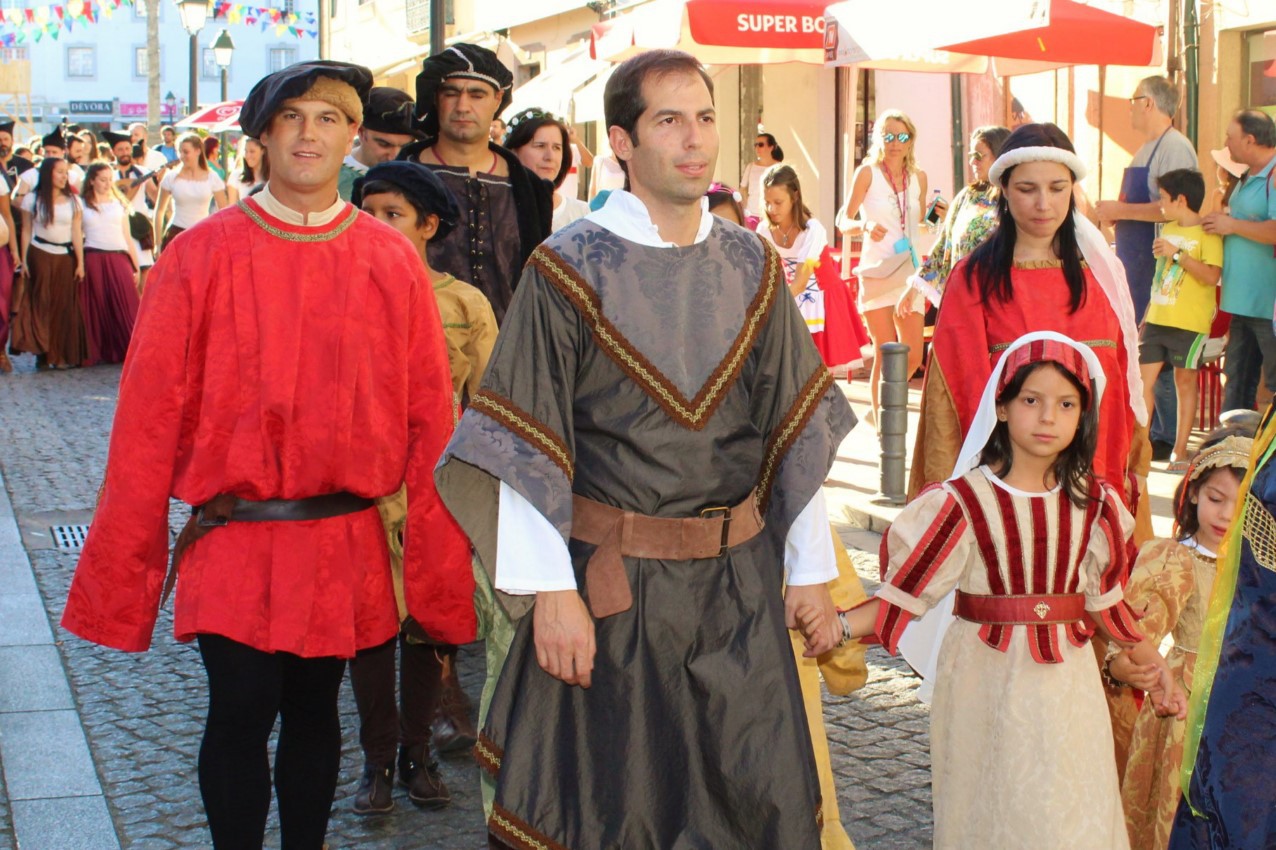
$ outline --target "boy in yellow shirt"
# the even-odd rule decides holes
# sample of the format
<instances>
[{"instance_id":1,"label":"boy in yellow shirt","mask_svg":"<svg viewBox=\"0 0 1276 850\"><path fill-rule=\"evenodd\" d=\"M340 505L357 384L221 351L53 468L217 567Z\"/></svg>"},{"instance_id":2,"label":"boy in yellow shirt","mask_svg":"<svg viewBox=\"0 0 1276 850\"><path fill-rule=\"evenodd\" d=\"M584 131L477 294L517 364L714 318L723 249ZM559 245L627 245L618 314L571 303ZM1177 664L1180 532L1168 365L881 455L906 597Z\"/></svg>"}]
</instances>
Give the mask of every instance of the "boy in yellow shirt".
<instances>
[{"instance_id":1,"label":"boy in yellow shirt","mask_svg":"<svg viewBox=\"0 0 1276 850\"><path fill-rule=\"evenodd\" d=\"M1182 474L1188 467L1187 445L1197 405L1197 373L1216 309L1223 254L1222 237L1204 232L1199 212L1205 195L1204 177L1197 170L1181 169L1164 173L1158 180L1161 212L1168 220L1152 247L1157 260L1150 301L1140 339L1139 359L1148 410L1153 408L1153 386L1164 364L1173 366L1177 398L1177 432L1167 472Z\"/></svg>"}]
</instances>

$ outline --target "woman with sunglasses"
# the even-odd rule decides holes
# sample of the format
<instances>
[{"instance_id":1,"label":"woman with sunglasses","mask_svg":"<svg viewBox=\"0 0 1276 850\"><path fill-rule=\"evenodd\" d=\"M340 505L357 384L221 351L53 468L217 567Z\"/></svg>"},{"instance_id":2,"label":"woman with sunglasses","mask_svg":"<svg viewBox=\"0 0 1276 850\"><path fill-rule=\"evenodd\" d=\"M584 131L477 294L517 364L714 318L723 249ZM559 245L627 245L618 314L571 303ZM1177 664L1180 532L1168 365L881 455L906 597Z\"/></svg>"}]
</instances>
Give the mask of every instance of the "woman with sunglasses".
<instances>
[{"instance_id":1,"label":"woman with sunglasses","mask_svg":"<svg viewBox=\"0 0 1276 850\"><path fill-rule=\"evenodd\" d=\"M986 126L975 129L971 136L969 160L973 177L972 182L958 193L947 212L938 239L931 249L925 263L909 281L910 286L901 297L896 309L896 315L902 318L913 312L924 312L923 296L938 307L949 275L955 264L984 241L997 225L997 203L992 184L988 180L989 169L1011 131L1002 126Z\"/></svg>"},{"instance_id":2,"label":"woman with sunglasses","mask_svg":"<svg viewBox=\"0 0 1276 850\"><path fill-rule=\"evenodd\" d=\"M861 259L855 273L860 279L858 307L867 324L875 354L871 372L872 420L875 427L878 420L882 344L899 341L909 346L907 375L915 374L922 361L923 315L914 312L898 318L894 308L908 286L907 281L920 264L921 251L917 245L919 227L926 211L922 200L927 197L927 175L917 168L915 157L916 129L910 118L899 110L888 110L877 117L869 152L854 174L852 193L837 220L838 227L849 236L862 238Z\"/></svg>"},{"instance_id":3,"label":"woman with sunglasses","mask_svg":"<svg viewBox=\"0 0 1276 850\"><path fill-rule=\"evenodd\" d=\"M742 205L746 216L745 226L750 229L755 229L761 220L765 205L762 184L762 176L768 169L784 160L784 153L771 133L759 133L754 141L755 161L745 167L741 180Z\"/></svg>"}]
</instances>

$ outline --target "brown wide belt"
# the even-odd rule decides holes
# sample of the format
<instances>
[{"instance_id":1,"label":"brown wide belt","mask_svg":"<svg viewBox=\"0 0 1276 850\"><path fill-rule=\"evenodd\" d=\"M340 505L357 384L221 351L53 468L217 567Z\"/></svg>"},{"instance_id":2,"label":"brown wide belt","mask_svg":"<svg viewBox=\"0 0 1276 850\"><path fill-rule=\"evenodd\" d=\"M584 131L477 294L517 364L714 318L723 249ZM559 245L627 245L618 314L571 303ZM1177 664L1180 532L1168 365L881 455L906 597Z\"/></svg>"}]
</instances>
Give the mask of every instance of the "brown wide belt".
<instances>
[{"instance_id":1,"label":"brown wide belt","mask_svg":"<svg viewBox=\"0 0 1276 850\"><path fill-rule=\"evenodd\" d=\"M255 501L238 498L230 494L219 494L204 504L192 509L192 515L179 534L173 550L170 566L163 588L161 606L166 602L176 582L180 560L186 548L214 529L225 526L231 522L299 521L325 519L365 510L375 505L374 500L344 492L291 500L279 499Z\"/></svg>"},{"instance_id":2,"label":"brown wide belt","mask_svg":"<svg viewBox=\"0 0 1276 850\"><path fill-rule=\"evenodd\" d=\"M699 516L690 518L659 518L622 510L578 495L573 495L573 521L571 538L598 546L586 565L586 587L593 616L602 618L628 610L634 601L622 560L624 556L668 560L689 560L719 557L729 549L755 537L764 527L754 492L735 507L715 507L702 510Z\"/></svg>"},{"instance_id":3,"label":"brown wide belt","mask_svg":"<svg viewBox=\"0 0 1276 850\"><path fill-rule=\"evenodd\" d=\"M954 610L956 616L971 622L990 625L1069 624L1083 619L1086 615L1084 594L1024 595L989 595L969 594L958 590Z\"/></svg>"}]
</instances>

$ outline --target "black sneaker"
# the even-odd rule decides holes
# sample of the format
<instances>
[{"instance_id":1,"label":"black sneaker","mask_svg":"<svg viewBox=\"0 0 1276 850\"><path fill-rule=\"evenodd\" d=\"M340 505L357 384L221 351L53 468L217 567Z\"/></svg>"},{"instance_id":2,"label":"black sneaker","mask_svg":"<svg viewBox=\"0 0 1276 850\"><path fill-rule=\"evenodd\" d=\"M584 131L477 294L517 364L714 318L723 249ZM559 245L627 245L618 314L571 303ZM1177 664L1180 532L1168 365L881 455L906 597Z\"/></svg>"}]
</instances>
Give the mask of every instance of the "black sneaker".
<instances>
[{"instance_id":1,"label":"black sneaker","mask_svg":"<svg viewBox=\"0 0 1276 850\"><path fill-rule=\"evenodd\" d=\"M356 814L363 815L390 813L394 807L392 796L394 765L384 766L366 763L354 800L353 809Z\"/></svg>"},{"instance_id":2,"label":"black sneaker","mask_svg":"<svg viewBox=\"0 0 1276 850\"><path fill-rule=\"evenodd\" d=\"M451 795L441 776L438 763L430 758L425 745L409 748L400 747L398 764L399 776L399 784L407 789L409 800L420 809L435 810L447 807L451 802Z\"/></svg>"},{"instance_id":3,"label":"black sneaker","mask_svg":"<svg viewBox=\"0 0 1276 850\"><path fill-rule=\"evenodd\" d=\"M1173 449L1173 444L1162 440L1151 440L1152 454L1153 461L1162 461L1170 459Z\"/></svg>"}]
</instances>

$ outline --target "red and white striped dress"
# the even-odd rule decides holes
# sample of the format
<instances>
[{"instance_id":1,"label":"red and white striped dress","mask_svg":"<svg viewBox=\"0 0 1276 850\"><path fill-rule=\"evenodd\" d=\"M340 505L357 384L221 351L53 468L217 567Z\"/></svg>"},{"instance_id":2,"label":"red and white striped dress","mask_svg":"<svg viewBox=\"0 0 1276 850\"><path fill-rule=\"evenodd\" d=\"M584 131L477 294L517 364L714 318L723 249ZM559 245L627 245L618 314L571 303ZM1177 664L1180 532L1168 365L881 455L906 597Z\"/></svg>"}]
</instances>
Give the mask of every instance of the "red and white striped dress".
<instances>
[{"instance_id":1,"label":"red and white striped dress","mask_svg":"<svg viewBox=\"0 0 1276 850\"><path fill-rule=\"evenodd\" d=\"M958 619L946 634L940 652L931 723L935 849L959 848L1128 850L1108 714L1095 659L1087 639L1094 629L1086 620L1071 624L989 625ZM1075 507L1057 488L1041 494L1012 489L982 466L964 476L926 490L907 507L891 527L882 548L887 578L876 594L882 600L877 633L892 653L909 619L922 616L955 588L969 594L1012 596L1083 593L1086 611L1115 634L1136 641L1139 636L1119 582L1127 570L1125 545L1134 523L1115 491L1104 484L1087 507Z\"/></svg>"}]
</instances>

